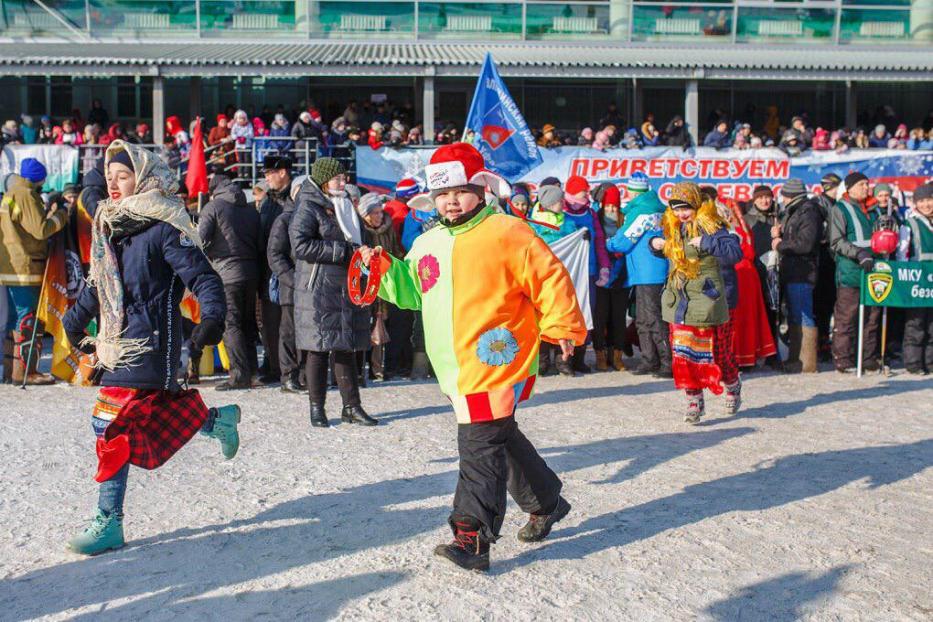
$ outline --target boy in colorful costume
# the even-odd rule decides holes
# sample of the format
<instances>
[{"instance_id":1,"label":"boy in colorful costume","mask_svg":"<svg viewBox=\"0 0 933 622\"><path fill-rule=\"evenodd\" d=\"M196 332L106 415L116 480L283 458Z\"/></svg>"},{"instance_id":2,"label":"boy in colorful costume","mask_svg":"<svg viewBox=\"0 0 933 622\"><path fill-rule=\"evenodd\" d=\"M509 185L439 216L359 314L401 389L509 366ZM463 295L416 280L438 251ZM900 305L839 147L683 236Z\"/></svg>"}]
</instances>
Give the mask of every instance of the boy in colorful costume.
<instances>
[{"instance_id":1,"label":"boy in colorful costume","mask_svg":"<svg viewBox=\"0 0 933 622\"><path fill-rule=\"evenodd\" d=\"M720 216L714 201L704 197L694 182L679 182L672 190L668 207L662 222L664 237L653 237L650 241L652 249L669 260L670 272L661 300L663 320L670 325L675 387L686 390L688 405L685 421L696 424L704 414L704 388L718 395L726 388L728 413L734 414L739 409L741 398L741 384L732 349L732 329L721 265L733 265L743 258L738 237L732 234Z\"/></svg>"},{"instance_id":2,"label":"boy in colorful costume","mask_svg":"<svg viewBox=\"0 0 933 622\"><path fill-rule=\"evenodd\" d=\"M441 217L439 224L418 238L404 261L382 255L386 269L378 296L400 307L423 311L428 354L442 390L450 400L457 416L460 475L449 522L456 540L436 548L435 553L466 569L489 569L489 545L498 538L506 507L506 489L531 518L517 536L526 543L543 539L571 507L560 495L562 484L518 428L513 415L518 404L530 396L536 376L539 338L560 346L565 360L572 355L574 345L585 342L586 329L569 274L543 241L522 220L495 213L484 204L484 189L487 185L499 196L508 196L508 183L485 169L482 156L474 147L463 143L440 147L425 170L430 194L417 197L412 202L433 202ZM365 264L373 257L373 249L361 249Z\"/></svg>"},{"instance_id":3,"label":"boy in colorful costume","mask_svg":"<svg viewBox=\"0 0 933 622\"><path fill-rule=\"evenodd\" d=\"M223 454L228 460L236 454L239 444L237 425L241 415L237 405L208 409L196 390L182 390L176 381L182 344L180 302L186 286L198 299L202 316L190 339L198 349L221 342L226 307L222 283L201 249L201 239L181 200L175 195L176 177L156 155L119 139L109 145L105 156L109 198L99 203L94 216L91 249L90 279L62 321L71 344L87 354L94 354L102 371L101 388L91 422L97 438L98 470L95 479L101 483L98 510L90 526L67 544L72 551L92 556L123 545L123 503L130 463L149 470L162 465L198 432L220 441ZM99 315L99 329L96 339L85 335L86 324Z\"/></svg>"}]
</instances>

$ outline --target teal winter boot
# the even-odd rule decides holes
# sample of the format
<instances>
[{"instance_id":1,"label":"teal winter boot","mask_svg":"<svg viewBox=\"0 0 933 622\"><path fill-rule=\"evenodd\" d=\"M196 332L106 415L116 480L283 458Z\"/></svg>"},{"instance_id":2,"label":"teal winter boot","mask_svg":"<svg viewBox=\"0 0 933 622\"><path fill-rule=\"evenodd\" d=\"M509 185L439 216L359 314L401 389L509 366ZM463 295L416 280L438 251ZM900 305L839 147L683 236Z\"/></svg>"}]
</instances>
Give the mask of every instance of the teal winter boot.
<instances>
[{"instance_id":1,"label":"teal winter boot","mask_svg":"<svg viewBox=\"0 0 933 622\"><path fill-rule=\"evenodd\" d=\"M124 547L123 522L123 517L114 513L109 516L99 509L96 515L89 526L80 534L71 539L67 545L68 549L79 554L92 556Z\"/></svg>"},{"instance_id":2,"label":"teal winter boot","mask_svg":"<svg viewBox=\"0 0 933 622\"><path fill-rule=\"evenodd\" d=\"M220 441L223 454L226 459L232 459L237 453L239 446L239 438L237 426L241 419L241 412L238 405L229 405L210 410L213 420L212 429L202 429L202 434Z\"/></svg>"}]
</instances>

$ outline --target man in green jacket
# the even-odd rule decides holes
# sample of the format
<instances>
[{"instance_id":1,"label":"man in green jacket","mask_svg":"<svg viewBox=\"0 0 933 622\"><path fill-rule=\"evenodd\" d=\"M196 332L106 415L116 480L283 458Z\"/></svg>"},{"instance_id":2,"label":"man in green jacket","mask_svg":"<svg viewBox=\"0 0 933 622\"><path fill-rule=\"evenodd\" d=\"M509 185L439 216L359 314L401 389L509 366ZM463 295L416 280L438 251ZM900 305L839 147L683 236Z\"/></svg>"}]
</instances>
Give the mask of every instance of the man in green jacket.
<instances>
[{"instance_id":1,"label":"man in green jacket","mask_svg":"<svg viewBox=\"0 0 933 622\"><path fill-rule=\"evenodd\" d=\"M832 346L833 359L837 372L846 373L856 366L858 319L862 273L872 269L876 257L871 248L871 237L882 214L876 205L869 205L869 180L865 175L855 172L848 175L844 180L846 191L834 206L830 218L829 231L830 247L836 259L836 273L837 295L834 311L835 319ZM864 369L871 371L878 369L879 341L881 307L865 307L865 317L863 351Z\"/></svg>"},{"instance_id":2,"label":"man in green jacket","mask_svg":"<svg viewBox=\"0 0 933 622\"><path fill-rule=\"evenodd\" d=\"M27 384L50 384L54 380L49 376L37 373L36 368L39 357L41 340L37 338L31 359L27 365L28 348L36 325L36 312L48 254L48 239L63 228L67 221L67 211L55 210L47 214L40 192L47 174L44 165L34 158L27 158L22 161L20 174L9 176L6 192L0 205L0 284L6 286L9 312L4 334L3 355L3 382L22 383L25 377Z\"/></svg>"}]
</instances>

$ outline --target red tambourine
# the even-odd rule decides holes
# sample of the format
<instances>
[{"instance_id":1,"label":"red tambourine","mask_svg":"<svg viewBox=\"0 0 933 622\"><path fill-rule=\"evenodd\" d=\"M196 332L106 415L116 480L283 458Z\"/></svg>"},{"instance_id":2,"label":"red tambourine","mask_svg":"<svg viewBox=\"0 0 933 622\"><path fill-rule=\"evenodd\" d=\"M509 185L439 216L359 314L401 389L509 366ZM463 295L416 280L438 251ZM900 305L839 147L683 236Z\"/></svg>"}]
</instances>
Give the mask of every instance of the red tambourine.
<instances>
[{"instance_id":1,"label":"red tambourine","mask_svg":"<svg viewBox=\"0 0 933 622\"><path fill-rule=\"evenodd\" d=\"M375 247L368 270L364 267L361 253L358 249L352 256L348 273L348 291L351 302L359 306L367 306L375 302L379 290L381 279L391 264L391 259L384 255L382 247ZM366 282L365 291L362 287L363 276L369 274Z\"/></svg>"}]
</instances>

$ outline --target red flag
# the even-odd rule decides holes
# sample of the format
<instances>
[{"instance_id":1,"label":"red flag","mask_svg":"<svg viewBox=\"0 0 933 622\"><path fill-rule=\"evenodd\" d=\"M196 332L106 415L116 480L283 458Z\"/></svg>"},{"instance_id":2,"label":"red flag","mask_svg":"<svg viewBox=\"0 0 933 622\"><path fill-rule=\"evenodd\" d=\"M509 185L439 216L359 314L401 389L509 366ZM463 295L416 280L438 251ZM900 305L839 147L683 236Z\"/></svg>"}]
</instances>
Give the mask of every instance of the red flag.
<instances>
[{"instance_id":1,"label":"red flag","mask_svg":"<svg viewBox=\"0 0 933 622\"><path fill-rule=\"evenodd\" d=\"M192 145L189 154L188 168L185 179L185 184L189 193L189 198L196 198L199 193L208 193L208 183L203 136L203 132L201 126L201 118L199 117L194 129L192 139Z\"/></svg>"}]
</instances>

